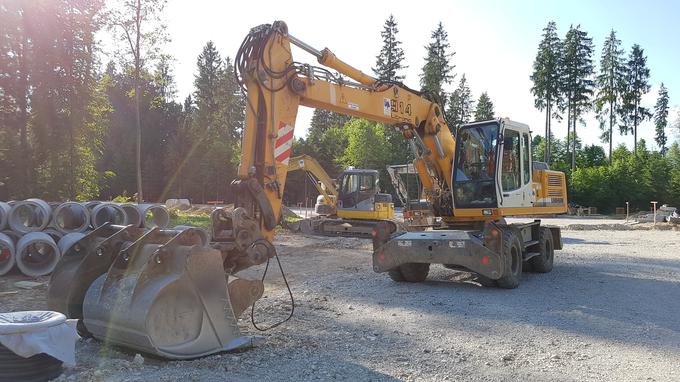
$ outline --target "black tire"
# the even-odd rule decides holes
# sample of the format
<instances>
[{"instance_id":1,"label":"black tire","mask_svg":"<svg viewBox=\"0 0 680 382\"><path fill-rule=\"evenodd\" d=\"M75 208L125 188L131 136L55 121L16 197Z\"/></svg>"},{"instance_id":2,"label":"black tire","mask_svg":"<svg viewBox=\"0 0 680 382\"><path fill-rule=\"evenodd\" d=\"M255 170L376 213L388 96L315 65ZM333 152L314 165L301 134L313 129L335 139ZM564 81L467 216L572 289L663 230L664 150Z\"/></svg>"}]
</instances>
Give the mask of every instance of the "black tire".
<instances>
[{"instance_id":1,"label":"black tire","mask_svg":"<svg viewBox=\"0 0 680 382\"><path fill-rule=\"evenodd\" d=\"M478 274L475 279L476 283L477 282L484 287L496 287L498 286L497 281L489 278L480 274Z\"/></svg>"},{"instance_id":2,"label":"black tire","mask_svg":"<svg viewBox=\"0 0 680 382\"><path fill-rule=\"evenodd\" d=\"M522 271L522 249L520 241L513 231L509 230L504 230L503 237L503 261L505 261L505 265L503 271L503 276L497 280L497 284L500 288L509 289L513 289L519 287Z\"/></svg>"},{"instance_id":3,"label":"black tire","mask_svg":"<svg viewBox=\"0 0 680 382\"><path fill-rule=\"evenodd\" d=\"M553 267L554 257L554 246L553 237L550 229L548 228L542 227L539 234L539 250L540 254L529 259L529 262L534 272L543 273L547 273L551 271Z\"/></svg>"},{"instance_id":4,"label":"black tire","mask_svg":"<svg viewBox=\"0 0 680 382\"><path fill-rule=\"evenodd\" d=\"M418 282L422 282L426 279L429 272L430 264L418 263L408 263L400 265L400 270L403 277L405 281L414 283Z\"/></svg>"},{"instance_id":5,"label":"black tire","mask_svg":"<svg viewBox=\"0 0 680 382\"><path fill-rule=\"evenodd\" d=\"M405 281L404 277L401 272L400 268L394 268L396 269L389 270L388 273L389 276L393 281L398 282L403 282Z\"/></svg>"},{"instance_id":6,"label":"black tire","mask_svg":"<svg viewBox=\"0 0 680 382\"><path fill-rule=\"evenodd\" d=\"M43 381L51 380L63 373L62 362L46 354L41 353L28 358L21 357L15 354L4 346L0 345L0 382Z\"/></svg>"}]
</instances>

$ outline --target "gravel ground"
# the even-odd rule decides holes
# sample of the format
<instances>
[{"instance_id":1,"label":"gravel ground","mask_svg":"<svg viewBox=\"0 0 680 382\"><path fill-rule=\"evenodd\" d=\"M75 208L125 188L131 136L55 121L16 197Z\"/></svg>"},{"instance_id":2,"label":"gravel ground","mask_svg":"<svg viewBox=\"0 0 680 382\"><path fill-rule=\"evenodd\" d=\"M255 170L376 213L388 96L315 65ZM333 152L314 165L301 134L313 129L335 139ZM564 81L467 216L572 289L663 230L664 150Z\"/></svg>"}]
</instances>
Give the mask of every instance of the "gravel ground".
<instances>
[{"instance_id":1,"label":"gravel ground","mask_svg":"<svg viewBox=\"0 0 680 382\"><path fill-rule=\"evenodd\" d=\"M571 381L680 381L680 233L673 231L563 231L565 249L558 252L552 274L524 274L520 288L511 290L479 287L469 276L434 265L427 281L419 285L394 283L385 275L371 271L370 242L358 239L305 237L300 235L284 234L277 236L277 247L296 300L295 317L283 325L263 334L267 342L255 348L191 361L167 362L142 357L118 348L109 348L94 340L83 340L77 344L78 367L67 371L59 380L97 381L308 380L348 380ZM256 320L271 323L286 316L290 305L278 272L270 271L265 296L258 305ZM44 288L3 295L20 276L0 279L0 306L5 310L44 308ZM249 334L256 334L247 312L239 323ZM248 270L255 278L261 269Z\"/></svg>"}]
</instances>

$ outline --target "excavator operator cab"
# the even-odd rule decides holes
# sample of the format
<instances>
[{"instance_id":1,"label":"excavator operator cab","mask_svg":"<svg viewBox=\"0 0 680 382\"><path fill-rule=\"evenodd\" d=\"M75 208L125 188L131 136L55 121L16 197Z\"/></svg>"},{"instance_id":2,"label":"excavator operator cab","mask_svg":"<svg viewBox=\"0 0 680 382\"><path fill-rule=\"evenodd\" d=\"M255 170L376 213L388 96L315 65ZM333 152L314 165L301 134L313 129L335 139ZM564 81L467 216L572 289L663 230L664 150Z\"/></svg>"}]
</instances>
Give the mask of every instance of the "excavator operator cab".
<instances>
[{"instance_id":1,"label":"excavator operator cab","mask_svg":"<svg viewBox=\"0 0 680 382\"><path fill-rule=\"evenodd\" d=\"M339 203L338 208L359 208L362 203L368 201L372 205L373 203L371 199L379 192L379 182L378 171L374 170L358 169L349 169L343 173L339 181Z\"/></svg>"},{"instance_id":2,"label":"excavator operator cab","mask_svg":"<svg viewBox=\"0 0 680 382\"><path fill-rule=\"evenodd\" d=\"M507 120L500 119L490 121L478 122L462 126L458 133L455 163L453 167L453 197L456 209L475 208L486 209L504 207L530 207L533 203L531 175L531 142L529 129L527 125Z\"/></svg>"}]
</instances>

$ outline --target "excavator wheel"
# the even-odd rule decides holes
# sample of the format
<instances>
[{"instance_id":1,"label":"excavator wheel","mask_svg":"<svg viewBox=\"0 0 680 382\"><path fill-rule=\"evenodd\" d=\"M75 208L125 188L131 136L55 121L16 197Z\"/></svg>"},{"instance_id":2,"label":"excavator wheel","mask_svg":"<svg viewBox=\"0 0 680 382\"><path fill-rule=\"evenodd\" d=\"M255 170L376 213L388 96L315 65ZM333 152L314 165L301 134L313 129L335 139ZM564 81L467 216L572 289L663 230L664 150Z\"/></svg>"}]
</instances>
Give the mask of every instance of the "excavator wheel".
<instances>
[{"instance_id":1,"label":"excavator wheel","mask_svg":"<svg viewBox=\"0 0 680 382\"><path fill-rule=\"evenodd\" d=\"M404 279L404 281L416 283L425 281L429 272L430 264L422 263L408 263L406 264L402 264L399 268L402 275Z\"/></svg>"},{"instance_id":2,"label":"excavator wheel","mask_svg":"<svg viewBox=\"0 0 680 382\"><path fill-rule=\"evenodd\" d=\"M550 229L548 228L542 227L539 234L539 249L540 255L532 257L529 262L534 272L543 273L547 273L551 271L553 267L554 255L554 248L553 237Z\"/></svg>"},{"instance_id":3,"label":"excavator wheel","mask_svg":"<svg viewBox=\"0 0 680 382\"><path fill-rule=\"evenodd\" d=\"M401 272L400 268L396 268L388 271L388 274L391 279L396 282L403 282L406 280Z\"/></svg>"},{"instance_id":4,"label":"excavator wheel","mask_svg":"<svg viewBox=\"0 0 680 382\"><path fill-rule=\"evenodd\" d=\"M522 271L522 252L520 240L512 230L504 230L503 235L503 241L502 245L503 249L502 254L505 264L502 277L497 280L497 283L500 288L509 289L513 289L519 287Z\"/></svg>"}]
</instances>

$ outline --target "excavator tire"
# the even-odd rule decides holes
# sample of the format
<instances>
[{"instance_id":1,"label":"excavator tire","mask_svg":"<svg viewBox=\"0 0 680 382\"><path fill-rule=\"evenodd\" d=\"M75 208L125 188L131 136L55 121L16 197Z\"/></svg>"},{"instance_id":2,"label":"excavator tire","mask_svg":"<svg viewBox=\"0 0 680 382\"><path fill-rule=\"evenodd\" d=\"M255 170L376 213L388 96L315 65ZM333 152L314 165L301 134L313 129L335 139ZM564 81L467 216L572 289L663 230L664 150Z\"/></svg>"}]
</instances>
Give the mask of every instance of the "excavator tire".
<instances>
[{"instance_id":1,"label":"excavator tire","mask_svg":"<svg viewBox=\"0 0 680 382\"><path fill-rule=\"evenodd\" d=\"M497 280L494 280L482 275L477 275L475 279L475 281L479 283L481 286L486 287L497 287L498 285Z\"/></svg>"},{"instance_id":2,"label":"excavator tire","mask_svg":"<svg viewBox=\"0 0 680 382\"><path fill-rule=\"evenodd\" d=\"M547 273L551 271L553 267L554 255L554 246L552 233L549 228L542 227L539 234L539 243L540 255L532 257L529 262L534 272L543 273Z\"/></svg>"},{"instance_id":3,"label":"excavator tire","mask_svg":"<svg viewBox=\"0 0 680 382\"><path fill-rule=\"evenodd\" d=\"M519 287L522 271L522 253L521 244L519 239L512 230L504 230L503 237L503 257L505 264L503 276L497 280L497 284L500 288L509 289L513 289Z\"/></svg>"},{"instance_id":4,"label":"excavator tire","mask_svg":"<svg viewBox=\"0 0 680 382\"><path fill-rule=\"evenodd\" d=\"M389 270L388 273L389 277L394 281L399 282L403 282L406 280L401 272L400 268L396 268L396 269Z\"/></svg>"},{"instance_id":5,"label":"excavator tire","mask_svg":"<svg viewBox=\"0 0 680 382\"><path fill-rule=\"evenodd\" d=\"M414 283L421 282L425 281L429 272L430 264L422 263L409 263L400 265L400 271L403 276L405 281Z\"/></svg>"}]
</instances>

